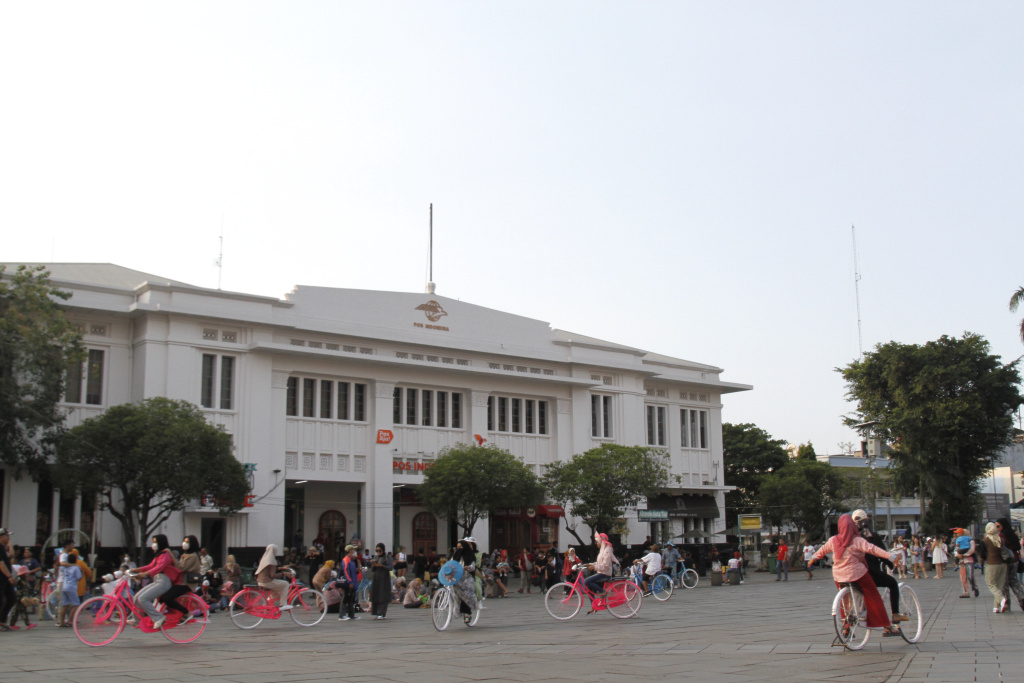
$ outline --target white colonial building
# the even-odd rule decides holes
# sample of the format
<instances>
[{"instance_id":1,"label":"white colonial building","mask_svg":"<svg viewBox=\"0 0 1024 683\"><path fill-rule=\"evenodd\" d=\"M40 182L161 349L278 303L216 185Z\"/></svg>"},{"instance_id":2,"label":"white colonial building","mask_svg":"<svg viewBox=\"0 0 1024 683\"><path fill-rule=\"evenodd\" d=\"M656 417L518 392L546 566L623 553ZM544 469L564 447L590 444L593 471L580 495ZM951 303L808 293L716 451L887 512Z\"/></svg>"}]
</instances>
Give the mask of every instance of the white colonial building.
<instances>
[{"instance_id":1,"label":"white colonial building","mask_svg":"<svg viewBox=\"0 0 1024 683\"><path fill-rule=\"evenodd\" d=\"M251 506L225 519L202 500L165 524L170 538L195 533L219 560L225 552L260 548L271 542L292 546L323 538L331 554L352 538L415 549L446 548L449 528L416 504L415 489L425 469L448 446L480 439L511 451L540 474L545 465L607 442L665 448L680 483L646 505L672 535L698 530L711 539L724 528L721 421L722 395L751 387L720 381L721 369L550 328L548 323L436 295L299 286L283 299L201 288L109 264L50 264L52 282L73 293L65 308L83 332L89 356L69 383L65 402L70 426L117 404L162 396L194 402L234 436L237 458L251 470ZM2 523L15 531L18 544L44 537L58 528L73 527L96 533L104 546L121 546L120 527L100 513L93 529L93 503L7 474L0 485ZM556 505L501 511L473 531L483 547L558 544L574 540L560 526ZM624 543L639 542L653 530L632 511Z\"/></svg>"}]
</instances>

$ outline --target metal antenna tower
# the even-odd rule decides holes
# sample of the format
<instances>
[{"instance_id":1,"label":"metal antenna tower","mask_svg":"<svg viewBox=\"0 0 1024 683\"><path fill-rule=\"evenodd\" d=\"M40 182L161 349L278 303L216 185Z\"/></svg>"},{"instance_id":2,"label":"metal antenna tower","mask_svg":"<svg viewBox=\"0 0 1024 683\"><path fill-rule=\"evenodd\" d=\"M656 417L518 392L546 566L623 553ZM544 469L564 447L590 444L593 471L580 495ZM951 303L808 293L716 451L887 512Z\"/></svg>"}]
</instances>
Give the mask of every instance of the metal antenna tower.
<instances>
[{"instance_id":1,"label":"metal antenna tower","mask_svg":"<svg viewBox=\"0 0 1024 683\"><path fill-rule=\"evenodd\" d=\"M851 226L853 244L854 274L858 334L859 359L863 359L862 327L859 294L859 283L861 279L861 275L859 271L859 266L857 252L855 226Z\"/></svg>"}]
</instances>

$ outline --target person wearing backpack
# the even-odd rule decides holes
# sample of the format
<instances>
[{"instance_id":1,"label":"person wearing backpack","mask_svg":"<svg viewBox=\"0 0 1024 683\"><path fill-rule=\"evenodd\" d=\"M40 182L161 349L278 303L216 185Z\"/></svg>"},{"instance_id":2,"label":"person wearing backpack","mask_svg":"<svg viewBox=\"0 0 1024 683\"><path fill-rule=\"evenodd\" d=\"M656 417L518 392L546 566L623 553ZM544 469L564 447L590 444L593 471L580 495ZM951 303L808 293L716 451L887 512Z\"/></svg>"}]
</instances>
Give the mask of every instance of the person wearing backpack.
<instances>
[{"instance_id":1,"label":"person wearing backpack","mask_svg":"<svg viewBox=\"0 0 1024 683\"><path fill-rule=\"evenodd\" d=\"M960 598L969 598L973 581L969 581L970 576L969 572L973 572L973 566L976 560L976 543L964 528L954 528L952 530L955 536L954 545L954 555L957 561L962 587ZM975 586L974 591L975 598L979 595L979 590Z\"/></svg>"}]
</instances>

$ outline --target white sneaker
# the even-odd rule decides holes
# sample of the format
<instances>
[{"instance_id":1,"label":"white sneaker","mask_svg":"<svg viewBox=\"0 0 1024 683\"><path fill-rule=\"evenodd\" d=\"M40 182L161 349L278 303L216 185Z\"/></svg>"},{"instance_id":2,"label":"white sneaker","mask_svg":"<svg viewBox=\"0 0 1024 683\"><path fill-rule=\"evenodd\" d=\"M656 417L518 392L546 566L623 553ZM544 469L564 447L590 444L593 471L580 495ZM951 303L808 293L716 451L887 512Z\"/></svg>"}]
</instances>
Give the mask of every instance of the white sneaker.
<instances>
[{"instance_id":1,"label":"white sneaker","mask_svg":"<svg viewBox=\"0 0 1024 683\"><path fill-rule=\"evenodd\" d=\"M153 628L158 631L166 621L166 616L161 615L159 618L153 621Z\"/></svg>"},{"instance_id":2,"label":"white sneaker","mask_svg":"<svg viewBox=\"0 0 1024 683\"><path fill-rule=\"evenodd\" d=\"M378 615L376 618L376 620L383 620L386 618L383 616Z\"/></svg>"},{"instance_id":3,"label":"white sneaker","mask_svg":"<svg viewBox=\"0 0 1024 683\"><path fill-rule=\"evenodd\" d=\"M344 616L339 617L340 622L341 621L346 621L351 619L349 616L346 615Z\"/></svg>"},{"instance_id":4,"label":"white sneaker","mask_svg":"<svg viewBox=\"0 0 1024 683\"><path fill-rule=\"evenodd\" d=\"M293 609L293 605L283 605L285 606L280 606L279 609L282 612L289 611Z\"/></svg>"}]
</instances>

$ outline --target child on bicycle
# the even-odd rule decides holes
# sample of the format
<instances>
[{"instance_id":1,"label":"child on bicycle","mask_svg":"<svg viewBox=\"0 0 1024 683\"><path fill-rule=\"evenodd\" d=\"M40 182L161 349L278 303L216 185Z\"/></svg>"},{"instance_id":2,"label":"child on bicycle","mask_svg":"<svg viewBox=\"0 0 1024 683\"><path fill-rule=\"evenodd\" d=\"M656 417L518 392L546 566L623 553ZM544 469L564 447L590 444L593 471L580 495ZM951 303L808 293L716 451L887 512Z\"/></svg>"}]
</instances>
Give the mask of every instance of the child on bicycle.
<instances>
[{"instance_id":1,"label":"child on bicycle","mask_svg":"<svg viewBox=\"0 0 1024 683\"><path fill-rule=\"evenodd\" d=\"M823 560L828 553L833 553L833 578L839 588L843 583L856 584L861 590L867 612L867 627L872 628L883 628L891 626L878 590L868 571L864 554L870 554L889 561L888 552L868 542L859 534L857 526L850 514L843 514L838 521L839 533L831 538L815 552L807 566L809 569L813 561Z\"/></svg>"},{"instance_id":2,"label":"child on bicycle","mask_svg":"<svg viewBox=\"0 0 1024 683\"><path fill-rule=\"evenodd\" d=\"M644 571L642 577L642 588L645 595L649 594L651 589L650 587L653 580L662 570L662 556L659 551L659 546L656 544L650 546L648 553L639 560L644 566Z\"/></svg>"}]
</instances>

